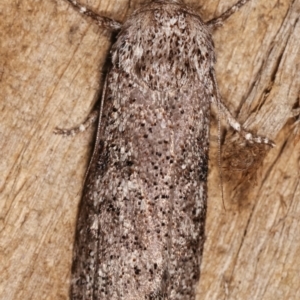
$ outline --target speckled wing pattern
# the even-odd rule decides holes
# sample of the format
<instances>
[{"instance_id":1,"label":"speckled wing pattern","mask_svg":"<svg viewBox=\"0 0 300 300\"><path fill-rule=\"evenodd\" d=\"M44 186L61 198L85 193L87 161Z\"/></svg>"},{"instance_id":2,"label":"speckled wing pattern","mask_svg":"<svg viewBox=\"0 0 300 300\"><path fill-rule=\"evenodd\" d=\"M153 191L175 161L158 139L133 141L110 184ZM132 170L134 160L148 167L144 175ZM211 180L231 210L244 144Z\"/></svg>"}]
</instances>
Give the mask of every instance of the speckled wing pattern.
<instances>
[{"instance_id":1,"label":"speckled wing pattern","mask_svg":"<svg viewBox=\"0 0 300 300\"><path fill-rule=\"evenodd\" d=\"M71 299L122 299L126 300L151 299L195 299L195 285L198 281L204 238L204 230L206 211L210 107L211 99L214 89L211 74L213 70L214 56L213 43L209 32L199 16L185 6L175 3L154 2L137 10L124 24L111 51L112 67L107 76L97 143L87 178L77 226L71 295Z\"/></svg>"}]
</instances>

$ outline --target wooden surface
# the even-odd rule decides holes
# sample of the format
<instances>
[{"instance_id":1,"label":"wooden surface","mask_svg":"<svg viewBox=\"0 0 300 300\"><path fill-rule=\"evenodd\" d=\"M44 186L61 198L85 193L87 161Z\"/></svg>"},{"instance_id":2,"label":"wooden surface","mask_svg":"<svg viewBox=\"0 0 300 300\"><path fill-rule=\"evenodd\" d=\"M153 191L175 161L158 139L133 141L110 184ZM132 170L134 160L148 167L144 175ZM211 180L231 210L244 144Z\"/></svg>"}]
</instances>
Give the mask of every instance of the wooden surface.
<instances>
[{"instance_id":1,"label":"wooden surface","mask_svg":"<svg viewBox=\"0 0 300 300\"><path fill-rule=\"evenodd\" d=\"M68 299L69 280L76 215L84 178L94 139L93 129L74 137L55 136L52 131L56 126L71 127L81 122L92 108L101 85L102 71L110 46L110 33L101 30L79 15L64 0L2 0L0 4L1 19L0 62L1 117L0 128L0 196L0 299ZM217 157L216 112L212 120L208 210L205 247L198 299L300 299L300 203L299 171L300 167L300 125L296 118L291 118L291 109L299 107L300 65L300 0L252 0L213 33L218 61L216 67L220 91L230 110L249 128L274 140L277 145L275 149L261 153L251 149L250 159L262 158L254 167L254 180L238 172L223 171L224 206L222 202ZM91 0L87 3L96 10L122 22L140 1L111 0ZM216 1L194 0L189 2L208 20L218 15L236 0ZM224 153L227 149L232 131L226 126L223 132L225 139ZM245 151L251 148L236 146L235 158L242 158Z\"/></svg>"}]
</instances>

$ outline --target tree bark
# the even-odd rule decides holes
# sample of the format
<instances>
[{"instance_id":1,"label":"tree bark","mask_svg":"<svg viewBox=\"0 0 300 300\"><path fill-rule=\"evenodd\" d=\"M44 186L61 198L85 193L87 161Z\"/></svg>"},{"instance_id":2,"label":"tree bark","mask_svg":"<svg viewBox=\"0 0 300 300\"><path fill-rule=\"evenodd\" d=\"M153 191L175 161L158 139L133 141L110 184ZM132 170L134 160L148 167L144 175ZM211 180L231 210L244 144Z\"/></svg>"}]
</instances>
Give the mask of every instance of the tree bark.
<instances>
[{"instance_id":1,"label":"tree bark","mask_svg":"<svg viewBox=\"0 0 300 300\"><path fill-rule=\"evenodd\" d=\"M1 179L0 226L1 230L0 247L0 299L67 299L77 210L81 195L85 173L93 146L94 128L74 137L65 137L53 134L54 127L72 127L82 122L91 110L102 87L103 72L111 43L110 32L98 28L75 11L64 0L2 0L0 4L1 18L0 70L1 102L0 146L2 158L0 164ZM238 11L213 33L217 56L216 73L222 97L232 113L250 130L273 139L276 143L276 149L258 148L241 142L228 126L223 126L222 141L223 162L222 167L224 198L221 193L218 160L217 108L211 123L211 142L208 209L206 232L206 240L197 299L300 299L300 238L298 233L300 208L298 201L300 197L299 171L300 161L300 137L299 118L293 116L299 107L300 65L300 0L252 0ZM143 1L91 0L87 4L93 9L122 22ZM215 17L237 1L233 0L220 1L192 0L185 3L193 5L206 21Z\"/></svg>"}]
</instances>

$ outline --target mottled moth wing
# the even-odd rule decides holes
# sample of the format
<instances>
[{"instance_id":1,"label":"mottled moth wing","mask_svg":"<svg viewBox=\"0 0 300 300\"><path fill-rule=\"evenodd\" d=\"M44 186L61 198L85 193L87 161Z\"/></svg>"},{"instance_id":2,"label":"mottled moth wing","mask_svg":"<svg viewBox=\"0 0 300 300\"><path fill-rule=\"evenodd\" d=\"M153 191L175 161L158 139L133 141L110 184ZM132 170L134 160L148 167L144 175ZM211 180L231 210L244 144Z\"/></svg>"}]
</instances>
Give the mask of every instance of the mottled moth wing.
<instances>
[{"instance_id":1,"label":"mottled moth wing","mask_svg":"<svg viewBox=\"0 0 300 300\"><path fill-rule=\"evenodd\" d=\"M210 75L213 70L214 54L211 37L200 17L184 6L174 3L154 2L139 9L126 21L112 49L112 67L107 76L97 144L88 174L78 220L73 269L73 278L71 292L72 299L195 299L195 285L199 279L200 265L203 247L207 194L206 188L208 165L210 106L213 91L213 80Z\"/></svg>"}]
</instances>

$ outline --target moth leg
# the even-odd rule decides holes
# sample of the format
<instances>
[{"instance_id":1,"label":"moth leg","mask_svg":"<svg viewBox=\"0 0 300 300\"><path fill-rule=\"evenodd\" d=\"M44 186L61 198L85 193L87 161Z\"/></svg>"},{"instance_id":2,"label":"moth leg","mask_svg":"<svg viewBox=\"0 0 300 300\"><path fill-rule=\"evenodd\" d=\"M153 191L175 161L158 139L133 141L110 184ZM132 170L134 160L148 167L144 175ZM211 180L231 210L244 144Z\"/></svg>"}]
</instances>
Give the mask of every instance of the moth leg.
<instances>
[{"instance_id":1,"label":"moth leg","mask_svg":"<svg viewBox=\"0 0 300 300\"><path fill-rule=\"evenodd\" d=\"M229 110L227 108L222 101L218 100L221 102L216 104L220 106L221 110L224 114L227 121L230 126L235 130L244 138L251 143L267 144L274 148L275 144L272 140L271 140L266 137L256 135L245 129L243 127L231 114Z\"/></svg>"},{"instance_id":2,"label":"moth leg","mask_svg":"<svg viewBox=\"0 0 300 300\"><path fill-rule=\"evenodd\" d=\"M235 119L222 101L221 98L218 88L216 80L214 71L212 69L212 73L211 73L214 84L215 94L212 98L212 102L217 105L218 108L220 112L222 112L229 125L235 130L246 140L251 143L266 144L274 148L275 144L272 140L271 140L266 137L256 135L247 130Z\"/></svg>"},{"instance_id":3,"label":"moth leg","mask_svg":"<svg viewBox=\"0 0 300 300\"><path fill-rule=\"evenodd\" d=\"M96 23L99 27L108 29L113 31L117 31L121 29L122 24L110 18L102 16L96 13L79 3L75 0L65 0L68 2L80 13L89 17Z\"/></svg>"},{"instance_id":4,"label":"moth leg","mask_svg":"<svg viewBox=\"0 0 300 300\"><path fill-rule=\"evenodd\" d=\"M251 0L239 0L238 2L228 9L221 15L218 17L211 20L206 23L207 26L213 29L217 27L218 27L222 26L224 21L226 20L233 14L237 11L244 5Z\"/></svg>"},{"instance_id":5,"label":"moth leg","mask_svg":"<svg viewBox=\"0 0 300 300\"><path fill-rule=\"evenodd\" d=\"M77 126L70 129L66 129L56 128L54 131L55 134L58 134L66 136L73 136L81 132L83 132L85 131L97 120L99 112L98 110L95 110L91 112L83 123Z\"/></svg>"}]
</instances>

